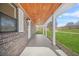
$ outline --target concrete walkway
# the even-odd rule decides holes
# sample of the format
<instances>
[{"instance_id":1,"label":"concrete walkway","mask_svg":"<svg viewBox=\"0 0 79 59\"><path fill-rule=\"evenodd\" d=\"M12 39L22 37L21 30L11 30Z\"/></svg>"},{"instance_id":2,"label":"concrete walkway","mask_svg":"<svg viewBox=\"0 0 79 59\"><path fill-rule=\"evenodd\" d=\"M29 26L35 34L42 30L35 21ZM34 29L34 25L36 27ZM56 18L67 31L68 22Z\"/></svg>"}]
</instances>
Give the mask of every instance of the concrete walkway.
<instances>
[{"instance_id":1,"label":"concrete walkway","mask_svg":"<svg viewBox=\"0 0 79 59\"><path fill-rule=\"evenodd\" d=\"M56 49L54 50L59 50L59 53L62 53L62 55L66 55L63 53L58 49L53 47L50 40L44 36L42 35L36 35L35 37L30 40L27 46L22 53L21 56L57 56L57 53L53 50Z\"/></svg>"},{"instance_id":2,"label":"concrete walkway","mask_svg":"<svg viewBox=\"0 0 79 59\"><path fill-rule=\"evenodd\" d=\"M22 52L21 56L57 56L55 52L53 52L50 48L44 47L26 47L24 51Z\"/></svg>"}]
</instances>

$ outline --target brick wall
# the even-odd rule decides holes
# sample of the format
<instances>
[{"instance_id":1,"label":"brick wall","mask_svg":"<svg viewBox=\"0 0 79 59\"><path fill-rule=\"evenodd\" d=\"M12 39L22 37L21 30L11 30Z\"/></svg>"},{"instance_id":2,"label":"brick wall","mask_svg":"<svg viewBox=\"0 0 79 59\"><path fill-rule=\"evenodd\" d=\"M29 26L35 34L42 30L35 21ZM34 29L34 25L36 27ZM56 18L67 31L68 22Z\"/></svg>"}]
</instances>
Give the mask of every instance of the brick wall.
<instances>
[{"instance_id":1,"label":"brick wall","mask_svg":"<svg viewBox=\"0 0 79 59\"><path fill-rule=\"evenodd\" d=\"M1 33L0 36L1 36L0 43L0 55L19 55L23 50L26 46L27 42L26 35L25 37L26 33Z\"/></svg>"},{"instance_id":2,"label":"brick wall","mask_svg":"<svg viewBox=\"0 0 79 59\"><path fill-rule=\"evenodd\" d=\"M24 26L24 32L19 32L5 33L0 33L0 56L17 56L21 54L24 49L27 45L28 39L28 24L26 20L25 19ZM32 24L31 27L32 28L31 31L31 36L33 37L35 33L35 25Z\"/></svg>"},{"instance_id":3,"label":"brick wall","mask_svg":"<svg viewBox=\"0 0 79 59\"><path fill-rule=\"evenodd\" d=\"M26 25L25 28L25 32L20 33L22 32L18 32L6 33L0 33L0 55L3 56L13 56L17 55L15 56L20 55L21 52L23 51L27 44L27 33L28 35L27 28L27 23L24 25Z\"/></svg>"}]
</instances>

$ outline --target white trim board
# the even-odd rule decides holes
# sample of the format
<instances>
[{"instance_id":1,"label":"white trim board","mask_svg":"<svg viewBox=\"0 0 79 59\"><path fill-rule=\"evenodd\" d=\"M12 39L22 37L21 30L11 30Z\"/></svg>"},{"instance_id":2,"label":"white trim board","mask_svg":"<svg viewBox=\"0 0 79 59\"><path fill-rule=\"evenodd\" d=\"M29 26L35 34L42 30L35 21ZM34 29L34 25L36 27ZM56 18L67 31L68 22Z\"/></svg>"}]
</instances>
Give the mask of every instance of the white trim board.
<instances>
[{"instance_id":1,"label":"white trim board","mask_svg":"<svg viewBox=\"0 0 79 59\"><path fill-rule=\"evenodd\" d=\"M10 2L9 5L14 8L14 16L16 19L16 9Z\"/></svg>"}]
</instances>

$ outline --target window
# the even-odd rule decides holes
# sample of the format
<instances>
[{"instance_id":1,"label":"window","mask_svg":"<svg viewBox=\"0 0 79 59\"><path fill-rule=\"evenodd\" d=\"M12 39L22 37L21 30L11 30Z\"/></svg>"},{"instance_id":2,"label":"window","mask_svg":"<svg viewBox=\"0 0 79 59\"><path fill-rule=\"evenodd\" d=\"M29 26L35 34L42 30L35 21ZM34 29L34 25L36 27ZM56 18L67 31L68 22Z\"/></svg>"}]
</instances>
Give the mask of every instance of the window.
<instances>
[{"instance_id":1,"label":"window","mask_svg":"<svg viewBox=\"0 0 79 59\"><path fill-rule=\"evenodd\" d=\"M17 24L18 17L17 13L18 15L17 11L18 13L17 9L18 10L15 4L5 3L1 3L0 6L0 33L4 32L2 33L7 32L16 32L17 30Z\"/></svg>"},{"instance_id":2,"label":"window","mask_svg":"<svg viewBox=\"0 0 79 59\"><path fill-rule=\"evenodd\" d=\"M0 12L0 32L12 32L17 31L17 30L16 26L17 28L16 24L17 25L16 21L17 23L16 19L9 16L5 14Z\"/></svg>"}]
</instances>

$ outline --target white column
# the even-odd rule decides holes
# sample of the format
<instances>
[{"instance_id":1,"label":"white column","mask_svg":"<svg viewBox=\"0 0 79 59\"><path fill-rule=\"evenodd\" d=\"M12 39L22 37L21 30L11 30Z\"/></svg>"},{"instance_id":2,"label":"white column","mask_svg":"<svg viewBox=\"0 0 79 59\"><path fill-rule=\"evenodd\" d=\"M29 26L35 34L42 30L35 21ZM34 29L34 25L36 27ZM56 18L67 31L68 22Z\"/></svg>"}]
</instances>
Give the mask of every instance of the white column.
<instances>
[{"instance_id":1,"label":"white column","mask_svg":"<svg viewBox=\"0 0 79 59\"><path fill-rule=\"evenodd\" d=\"M32 38L31 37L31 20L28 20L28 39Z\"/></svg>"},{"instance_id":2,"label":"white column","mask_svg":"<svg viewBox=\"0 0 79 59\"><path fill-rule=\"evenodd\" d=\"M18 10L18 32L24 32L24 13L19 7Z\"/></svg>"},{"instance_id":3,"label":"white column","mask_svg":"<svg viewBox=\"0 0 79 59\"><path fill-rule=\"evenodd\" d=\"M44 25L43 27L43 36L44 34Z\"/></svg>"},{"instance_id":4,"label":"white column","mask_svg":"<svg viewBox=\"0 0 79 59\"><path fill-rule=\"evenodd\" d=\"M45 26L45 34L47 38L47 26Z\"/></svg>"},{"instance_id":5,"label":"white column","mask_svg":"<svg viewBox=\"0 0 79 59\"><path fill-rule=\"evenodd\" d=\"M48 37L48 28L46 26L46 34Z\"/></svg>"},{"instance_id":6,"label":"white column","mask_svg":"<svg viewBox=\"0 0 79 59\"><path fill-rule=\"evenodd\" d=\"M55 16L52 17L53 21L53 37L52 42L53 40L53 45L56 45L56 32L55 34L56 30L55 28L56 28L55 24L56 26L55 22L56 24L55 20L56 20Z\"/></svg>"}]
</instances>

